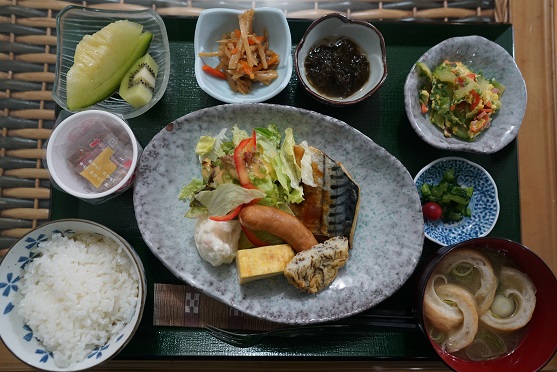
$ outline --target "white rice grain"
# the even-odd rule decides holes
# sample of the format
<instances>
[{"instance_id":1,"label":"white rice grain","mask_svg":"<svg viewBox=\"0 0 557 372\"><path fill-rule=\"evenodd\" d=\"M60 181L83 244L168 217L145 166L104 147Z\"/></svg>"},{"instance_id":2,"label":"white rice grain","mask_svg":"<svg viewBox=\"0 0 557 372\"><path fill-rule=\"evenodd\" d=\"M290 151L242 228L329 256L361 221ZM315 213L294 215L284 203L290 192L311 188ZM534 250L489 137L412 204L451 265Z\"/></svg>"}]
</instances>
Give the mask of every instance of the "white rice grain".
<instances>
[{"instance_id":1,"label":"white rice grain","mask_svg":"<svg viewBox=\"0 0 557 372\"><path fill-rule=\"evenodd\" d=\"M52 352L55 364L59 367L67 367L84 360L97 347L105 345L110 338L119 333L132 318L138 298L138 276L125 251L112 239L93 234L78 234L70 238L55 233L50 240L40 244L38 250L40 256L32 260L26 267L21 282L20 296L17 306L18 311L26 323L33 331L34 336L40 340L48 351Z\"/></svg>"}]
</instances>

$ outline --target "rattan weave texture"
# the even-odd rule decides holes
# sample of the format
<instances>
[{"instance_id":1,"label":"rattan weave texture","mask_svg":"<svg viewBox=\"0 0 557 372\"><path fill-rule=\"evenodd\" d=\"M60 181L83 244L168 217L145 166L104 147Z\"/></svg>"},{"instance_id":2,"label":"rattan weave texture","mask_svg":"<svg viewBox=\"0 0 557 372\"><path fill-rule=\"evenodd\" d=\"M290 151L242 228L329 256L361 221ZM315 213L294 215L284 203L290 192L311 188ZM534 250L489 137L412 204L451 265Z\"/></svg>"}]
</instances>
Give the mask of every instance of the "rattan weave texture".
<instances>
[{"instance_id":1,"label":"rattan weave texture","mask_svg":"<svg viewBox=\"0 0 557 372\"><path fill-rule=\"evenodd\" d=\"M79 1L35 0L0 0L0 128L2 132L0 139L0 259L16 240L35 227L49 219L50 187L48 173L42 166L42 145L49 136L55 119L55 104L51 95L56 56L56 14L68 5L76 5L108 9L136 9L151 7L163 16L197 16L202 10L213 7L227 7L239 9L268 6L280 7L289 18L313 19L331 12L340 12L353 18L369 20L393 20L422 22L441 21L476 22L509 22L508 0L474 0L440 1L432 0L398 1L357 0L345 1L321 0L317 1L301 0L282 1L274 0L208 0L204 1L152 0L101 0Z\"/></svg>"}]
</instances>

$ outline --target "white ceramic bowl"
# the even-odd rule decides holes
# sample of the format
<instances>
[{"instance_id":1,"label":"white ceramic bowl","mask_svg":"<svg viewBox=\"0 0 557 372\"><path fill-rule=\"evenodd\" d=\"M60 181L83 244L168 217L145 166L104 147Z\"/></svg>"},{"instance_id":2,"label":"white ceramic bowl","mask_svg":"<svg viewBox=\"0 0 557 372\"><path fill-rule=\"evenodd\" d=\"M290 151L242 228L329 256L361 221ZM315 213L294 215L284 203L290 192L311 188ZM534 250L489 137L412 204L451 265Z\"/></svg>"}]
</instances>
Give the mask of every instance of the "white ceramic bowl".
<instances>
[{"instance_id":1,"label":"white ceramic bowl","mask_svg":"<svg viewBox=\"0 0 557 372\"><path fill-rule=\"evenodd\" d=\"M46 166L55 185L67 193L94 204L103 202L132 186L136 168L142 148L137 141L132 130L126 122L120 117L105 111L97 110L86 110L72 115L60 122L54 129L46 145ZM96 192L93 187L78 171L82 171L90 164L84 160L80 161L79 167L74 167L69 161L70 157L75 161L76 153L74 145L82 141L86 149L93 148L93 142L89 143L89 139L98 140L114 149L114 157L125 151L127 155L124 164L129 165L127 171L123 177L117 178L118 170L113 172L109 177L114 177L114 186L104 191ZM119 138L110 140L102 137L108 134L116 134ZM106 132L96 132L102 125L106 126ZM116 152L119 148L122 152Z\"/></svg>"},{"instance_id":2,"label":"white ceramic bowl","mask_svg":"<svg viewBox=\"0 0 557 372\"><path fill-rule=\"evenodd\" d=\"M493 179L483 167L466 159L458 157L445 157L434 161L424 167L414 178L414 182L421 196L420 188L424 183L437 184L442 180L444 172L450 168L454 170L456 179L461 186L466 187L474 186L474 190L469 206L472 212L472 217L465 217L459 222L444 222L440 219L434 221L424 220L424 232L426 237L432 241L443 246L455 244L474 238L483 237L489 234L497 222L500 209L497 187Z\"/></svg>"},{"instance_id":3,"label":"white ceramic bowl","mask_svg":"<svg viewBox=\"0 0 557 372\"><path fill-rule=\"evenodd\" d=\"M134 107L121 98L117 93L88 108L107 111L121 115L125 118L132 118L141 115L155 105L162 97L166 89L170 75L170 53L167 33L165 25L158 13L151 9L128 11L123 11L96 9L77 6L68 6L57 15L57 58L54 83L52 96L58 105L67 111L66 96L66 76L74 60L75 48L84 35L96 33L103 27L118 20L126 19L143 25L143 31L150 31L153 36L148 52L159 66L159 70L156 80L156 85L153 97L148 104L138 108Z\"/></svg>"},{"instance_id":4,"label":"white ceramic bowl","mask_svg":"<svg viewBox=\"0 0 557 372\"><path fill-rule=\"evenodd\" d=\"M46 223L29 232L17 242L13 246L0 264L0 287L1 291L0 300L0 336L10 351L21 360L29 365L42 370L55 371L82 370L96 366L112 358L127 344L134 334L141 320L146 298L146 279L142 262L133 248L121 237L111 230L95 222L77 219L66 219ZM36 249L38 244L47 240L55 233L61 233L67 237L80 232L99 234L110 238L116 241L131 261L133 269L137 275L139 288L138 297L133 316L126 326L103 346L94 350L86 359L70 368L60 368L55 364L51 353L45 350L44 345L33 336L33 331L24 322L17 310L16 296L19 289L18 284L24 272L24 267L34 256L32 249Z\"/></svg>"},{"instance_id":5,"label":"white ceramic bowl","mask_svg":"<svg viewBox=\"0 0 557 372\"><path fill-rule=\"evenodd\" d=\"M294 58L296 71L299 80L309 94L316 99L327 104L338 106L345 106L360 102L368 98L380 88L387 76L386 50L383 36L376 27L367 22L350 19L342 14L332 13L319 18L310 25L296 49ZM352 40L366 56L370 65L370 77L361 89L350 96L343 98L326 96L313 87L308 80L304 63L307 56L314 47L324 42L334 42L343 37Z\"/></svg>"},{"instance_id":6,"label":"white ceramic bowl","mask_svg":"<svg viewBox=\"0 0 557 372\"><path fill-rule=\"evenodd\" d=\"M279 77L268 85L254 83L250 92L246 95L232 91L226 81L212 76L203 71L202 67L206 64L215 67L219 62L218 57L199 57L198 52L214 52L218 50L217 40L221 39L222 35L233 31L239 28L238 15L245 11L222 8L207 9L200 14L196 26L194 38L194 48L196 56L195 65L195 74L197 82L201 89L214 98L226 103L251 103L262 102L270 99L282 91L289 82L292 74L291 41L290 30L285 15L279 8L255 8L253 30L260 36L266 29L269 36L269 48L279 55L280 59L279 67L277 69Z\"/></svg>"},{"instance_id":7,"label":"white ceramic bowl","mask_svg":"<svg viewBox=\"0 0 557 372\"><path fill-rule=\"evenodd\" d=\"M501 46L480 36L467 36L450 38L434 46L421 56L418 61L424 63L432 70L445 59L462 62L475 72L482 72L484 76L489 79L493 78L507 87L501 98L502 107L493 117L491 126L481 134L472 142L467 142L454 136L447 138L439 128L430 122L429 115L422 113L418 92L425 82L426 77L420 77L415 65L409 73L404 86L405 104L406 112L411 125L421 139L430 145L439 149L488 154L497 152L511 142L517 135L525 113L527 98L525 82L512 56Z\"/></svg>"}]
</instances>

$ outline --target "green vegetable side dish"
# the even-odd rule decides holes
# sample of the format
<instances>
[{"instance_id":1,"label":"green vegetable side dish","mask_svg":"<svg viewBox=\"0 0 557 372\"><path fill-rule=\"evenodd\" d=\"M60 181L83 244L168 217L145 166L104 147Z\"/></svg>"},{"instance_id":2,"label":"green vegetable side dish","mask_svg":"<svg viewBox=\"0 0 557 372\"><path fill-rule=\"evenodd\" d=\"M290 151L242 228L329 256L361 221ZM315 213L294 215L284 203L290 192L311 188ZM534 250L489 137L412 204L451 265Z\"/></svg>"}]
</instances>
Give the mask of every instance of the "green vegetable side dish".
<instances>
[{"instance_id":1,"label":"green vegetable side dish","mask_svg":"<svg viewBox=\"0 0 557 372\"><path fill-rule=\"evenodd\" d=\"M442 180L436 185L424 183L420 186L422 204L429 202L437 203L442 209L441 219L445 222L453 222L462 220L465 217L470 217L472 213L469 204L473 194L473 187L463 187L458 183L452 168L444 172Z\"/></svg>"},{"instance_id":2,"label":"green vegetable side dish","mask_svg":"<svg viewBox=\"0 0 557 372\"><path fill-rule=\"evenodd\" d=\"M429 118L432 123L442 129L445 137L450 137L454 135L466 141L474 141L477 136L490 127L493 116L502 106L501 97L506 87L493 79L486 79L481 72L474 72L461 62L453 62L445 60L431 71L429 67L420 61L416 63L419 74L427 78L425 85L419 89L419 98L422 114L429 113Z\"/></svg>"}]
</instances>

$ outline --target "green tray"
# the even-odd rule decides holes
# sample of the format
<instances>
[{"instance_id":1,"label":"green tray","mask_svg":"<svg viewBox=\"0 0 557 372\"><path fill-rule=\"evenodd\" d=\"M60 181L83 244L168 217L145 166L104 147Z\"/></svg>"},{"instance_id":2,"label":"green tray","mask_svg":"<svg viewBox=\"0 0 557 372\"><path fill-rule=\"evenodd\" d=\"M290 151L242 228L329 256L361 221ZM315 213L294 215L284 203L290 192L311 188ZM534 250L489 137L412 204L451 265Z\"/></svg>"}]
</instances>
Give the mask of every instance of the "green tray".
<instances>
[{"instance_id":1,"label":"green tray","mask_svg":"<svg viewBox=\"0 0 557 372\"><path fill-rule=\"evenodd\" d=\"M96 221L109 227L127 239L138 252L144 264L148 281L148 293L146 306L142 321L136 334L117 359L194 358L240 358L325 359L329 358L355 360L439 360L421 330L389 330L381 328L363 327L356 331L332 332L325 337L268 338L259 345L245 349L236 348L215 340L202 329L153 326L154 283L180 283L151 252L142 239L136 223L133 207L133 194L132 189L104 204L92 205L53 189L51 219L82 218ZM438 158L457 155L478 163L490 173L498 187L501 209L497 223L490 235L520 241L520 221L517 152L516 140L492 156L442 151L429 146L419 138L411 128L404 109L403 86L407 75L415 62L427 49L449 37L469 35L481 35L499 44L509 52L513 53L513 27L508 24L432 24L376 22L376 26L383 34L387 48L388 75L385 84L369 99L351 108L336 108L324 105L312 99L299 84L295 72L285 90L268 102L305 108L340 119L361 131L400 160L414 177L423 166ZM194 75L194 57L193 40L196 18L168 17L164 19L169 36L171 55L171 78L166 92L161 101L144 115L128 120L140 142L144 147L156 133L173 120L198 109L223 104L206 94L198 87ZM415 292L416 278L412 276L400 290L376 307L412 313L412 296ZM297 44L310 23L302 20L290 20L293 46ZM440 247L426 239L421 263Z\"/></svg>"}]
</instances>

